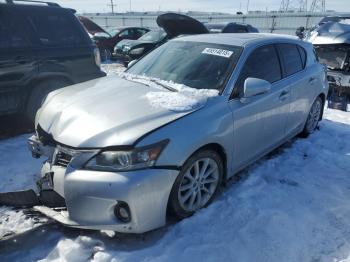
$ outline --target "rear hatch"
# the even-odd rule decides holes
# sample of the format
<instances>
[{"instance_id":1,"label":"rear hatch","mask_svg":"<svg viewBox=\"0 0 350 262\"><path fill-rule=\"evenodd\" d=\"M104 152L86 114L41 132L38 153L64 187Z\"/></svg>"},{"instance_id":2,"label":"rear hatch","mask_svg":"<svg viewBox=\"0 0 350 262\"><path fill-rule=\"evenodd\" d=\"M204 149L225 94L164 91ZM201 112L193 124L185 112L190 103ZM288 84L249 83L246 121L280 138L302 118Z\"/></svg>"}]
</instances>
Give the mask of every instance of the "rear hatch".
<instances>
[{"instance_id":1,"label":"rear hatch","mask_svg":"<svg viewBox=\"0 0 350 262\"><path fill-rule=\"evenodd\" d=\"M180 35L184 35L203 34L209 33L208 29L202 23L195 19L185 15L173 13L166 13L158 16L156 21L159 27L163 28L164 30L168 35L168 36L172 38Z\"/></svg>"}]
</instances>

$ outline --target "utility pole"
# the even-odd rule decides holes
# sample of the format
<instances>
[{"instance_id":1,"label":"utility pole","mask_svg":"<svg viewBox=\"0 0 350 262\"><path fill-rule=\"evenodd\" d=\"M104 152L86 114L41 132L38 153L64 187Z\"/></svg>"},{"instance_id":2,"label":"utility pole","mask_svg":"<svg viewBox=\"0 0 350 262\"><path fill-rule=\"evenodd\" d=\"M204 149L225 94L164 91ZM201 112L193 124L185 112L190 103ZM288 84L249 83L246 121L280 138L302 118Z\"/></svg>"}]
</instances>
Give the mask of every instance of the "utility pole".
<instances>
[{"instance_id":1,"label":"utility pole","mask_svg":"<svg viewBox=\"0 0 350 262\"><path fill-rule=\"evenodd\" d=\"M247 15L249 11L249 6L250 0L247 0Z\"/></svg>"},{"instance_id":2,"label":"utility pole","mask_svg":"<svg viewBox=\"0 0 350 262\"><path fill-rule=\"evenodd\" d=\"M118 5L114 3L114 0L110 0L110 4L108 6L112 7L111 8L112 13L114 16L114 7L115 7Z\"/></svg>"}]
</instances>

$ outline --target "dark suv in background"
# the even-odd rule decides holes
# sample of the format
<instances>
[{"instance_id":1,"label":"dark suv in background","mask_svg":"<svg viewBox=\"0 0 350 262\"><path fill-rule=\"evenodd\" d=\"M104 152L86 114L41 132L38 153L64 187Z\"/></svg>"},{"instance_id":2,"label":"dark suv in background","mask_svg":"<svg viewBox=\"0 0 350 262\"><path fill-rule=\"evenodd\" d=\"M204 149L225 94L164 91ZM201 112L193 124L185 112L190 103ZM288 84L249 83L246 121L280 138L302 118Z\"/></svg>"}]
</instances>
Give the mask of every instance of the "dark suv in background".
<instances>
[{"instance_id":1,"label":"dark suv in background","mask_svg":"<svg viewBox=\"0 0 350 262\"><path fill-rule=\"evenodd\" d=\"M0 115L16 113L23 113L33 122L37 110L48 93L62 87L100 77L105 75L100 68L100 56L98 50L91 40L81 24L74 14L74 10L61 7L54 3L46 2L6 0L0 3Z\"/></svg>"}]
</instances>

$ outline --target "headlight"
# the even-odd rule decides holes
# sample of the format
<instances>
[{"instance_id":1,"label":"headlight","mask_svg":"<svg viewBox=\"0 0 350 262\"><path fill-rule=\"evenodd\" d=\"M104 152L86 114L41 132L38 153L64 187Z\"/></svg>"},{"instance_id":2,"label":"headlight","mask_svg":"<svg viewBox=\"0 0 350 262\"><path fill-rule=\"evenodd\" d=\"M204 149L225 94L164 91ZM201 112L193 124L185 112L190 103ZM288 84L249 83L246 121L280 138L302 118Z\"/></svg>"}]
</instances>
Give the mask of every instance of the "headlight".
<instances>
[{"instance_id":1,"label":"headlight","mask_svg":"<svg viewBox=\"0 0 350 262\"><path fill-rule=\"evenodd\" d=\"M143 53L144 49L143 47L141 48L132 49L129 53L133 55L139 55Z\"/></svg>"},{"instance_id":2,"label":"headlight","mask_svg":"<svg viewBox=\"0 0 350 262\"><path fill-rule=\"evenodd\" d=\"M145 168L153 166L164 148L168 144L169 140L165 140L158 143L148 146L140 148L136 148L131 150L114 150L102 151L87 162L84 168L90 170L107 171L127 171Z\"/></svg>"}]
</instances>

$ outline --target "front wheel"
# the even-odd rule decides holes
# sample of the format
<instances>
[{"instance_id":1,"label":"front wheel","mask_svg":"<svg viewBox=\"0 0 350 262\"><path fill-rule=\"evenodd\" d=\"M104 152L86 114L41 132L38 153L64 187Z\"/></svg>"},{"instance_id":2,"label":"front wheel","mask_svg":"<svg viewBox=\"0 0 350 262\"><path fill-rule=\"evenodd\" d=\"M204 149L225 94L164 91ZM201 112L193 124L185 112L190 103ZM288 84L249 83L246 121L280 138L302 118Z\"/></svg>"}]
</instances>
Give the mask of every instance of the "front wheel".
<instances>
[{"instance_id":1,"label":"front wheel","mask_svg":"<svg viewBox=\"0 0 350 262\"><path fill-rule=\"evenodd\" d=\"M208 150L204 150L196 153L187 160L173 186L170 196L170 207L174 214L179 218L184 218L191 215L203 207L207 206L212 201L218 190L223 177L223 163L221 157L214 151Z\"/></svg>"},{"instance_id":2,"label":"front wheel","mask_svg":"<svg viewBox=\"0 0 350 262\"><path fill-rule=\"evenodd\" d=\"M319 96L314 102L310 110L304 129L301 134L302 137L307 137L315 131L321 118L322 112L323 103L321 98Z\"/></svg>"}]
</instances>

